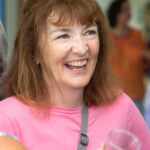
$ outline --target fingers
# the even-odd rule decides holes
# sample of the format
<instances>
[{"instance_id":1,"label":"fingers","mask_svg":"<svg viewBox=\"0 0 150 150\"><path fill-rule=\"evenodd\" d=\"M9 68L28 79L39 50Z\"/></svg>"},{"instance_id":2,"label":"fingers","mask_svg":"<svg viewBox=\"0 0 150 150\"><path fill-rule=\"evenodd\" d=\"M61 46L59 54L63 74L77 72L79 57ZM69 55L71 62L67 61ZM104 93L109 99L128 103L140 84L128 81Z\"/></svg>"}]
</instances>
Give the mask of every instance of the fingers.
<instances>
[{"instance_id":1,"label":"fingers","mask_svg":"<svg viewBox=\"0 0 150 150\"><path fill-rule=\"evenodd\" d=\"M104 142L101 142L99 148L95 150L106 150L105 147L106 147Z\"/></svg>"}]
</instances>

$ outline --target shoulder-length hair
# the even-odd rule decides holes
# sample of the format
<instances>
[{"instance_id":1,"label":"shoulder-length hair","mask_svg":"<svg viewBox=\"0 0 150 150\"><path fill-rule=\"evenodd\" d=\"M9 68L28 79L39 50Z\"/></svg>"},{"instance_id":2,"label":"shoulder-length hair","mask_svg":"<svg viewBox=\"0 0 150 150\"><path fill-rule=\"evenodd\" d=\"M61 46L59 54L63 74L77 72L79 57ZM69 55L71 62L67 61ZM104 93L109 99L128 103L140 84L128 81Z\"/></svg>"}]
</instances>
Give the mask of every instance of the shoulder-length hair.
<instances>
[{"instance_id":1,"label":"shoulder-length hair","mask_svg":"<svg viewBox=\"0 0 150 150\"><path fill-rule=\"evenodd\" d=\"M118 87L115 79L109 70L108 60L109 46L109 41L107 33L107 24L104 16L98 4L93 0L27 0L24 5L20 25L17 34L14 46L14 50L12 59L11 64L7 73L5 76L4 81L2 85L2 89L4 98L12 96L16 96L23 101L30 104L28 100L32 100L36 102L36 104L46 103L47 94L47 90L45 82L42 75L41 68L37 65L35 60L35 56L39 51L40 36L46 27L46 21L51 13L55 13L59 16L57 20L52 24L59 25L64 25L77 22L83 24L87 24L96 23L98 27L100 46L98 60L95 71L89 83L85 88L84 93L84 98L88 106L97 105L103 105L107 103L113 102L117 96L117 92Z\"/></svg>"},{"instance_id":2,"label":"shoulder-length hair","mask_svg":"<svg viewBox=\"0 0 150 150\"><path fill-rule=\"evenodd\" d=\"M111 27L115 27L117 22L117 18L120 12L121 12L121 8L123 3L128 2L128 0L116 0L112 2L108 9L107 14L109 22Z\"/></svg>"}]
</instances>

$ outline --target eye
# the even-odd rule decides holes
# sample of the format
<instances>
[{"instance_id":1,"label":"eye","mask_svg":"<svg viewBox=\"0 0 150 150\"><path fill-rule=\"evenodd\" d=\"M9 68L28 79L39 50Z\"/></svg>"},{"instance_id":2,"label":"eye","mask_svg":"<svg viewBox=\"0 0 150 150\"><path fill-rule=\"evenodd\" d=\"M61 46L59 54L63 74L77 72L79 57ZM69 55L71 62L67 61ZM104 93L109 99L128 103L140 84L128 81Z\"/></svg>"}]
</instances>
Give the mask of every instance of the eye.
<instances>
[{"instance_id":1,"label":"eye","mask_svg":"<svg viewBox=\"0 0 150 150\"><path fill-rule=\"evenodd\" d=\"M64 34L59 36L55 39L65 39L69 38L69 35L68 34Z\"/></svg>"},{"instance_id":2,"label":"eye","mask_svg":"<svg viewBox=\"0 0 150 150\"><path fill-rule=\"evenodd\" d=\"M94 30L89 30L84 33L87 35L95 35L96 33L96 31Z\"/></svg>"}]
</instances>

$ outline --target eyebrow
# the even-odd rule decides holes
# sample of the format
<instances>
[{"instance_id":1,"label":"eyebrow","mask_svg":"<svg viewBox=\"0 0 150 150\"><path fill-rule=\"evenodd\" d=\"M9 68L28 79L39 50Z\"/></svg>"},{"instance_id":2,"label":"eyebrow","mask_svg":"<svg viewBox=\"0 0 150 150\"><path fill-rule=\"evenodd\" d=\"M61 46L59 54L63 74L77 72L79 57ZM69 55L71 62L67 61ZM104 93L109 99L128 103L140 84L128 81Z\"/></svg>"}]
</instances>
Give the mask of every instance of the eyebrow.
<instances>
[{"instance_id":1,"label":"eyebrow","mask_svg":"<svg viewBox=\"0 0 150 150\"><path fill-rule=\"evenodd\" d=\"M93 23L95 24L90 24L86 25L85 29L89 28L90 27L97 27L97 24Z\"/></svg>"},{"instance_id":2,"label":"eyebrow","mask_svg":"<svg viewBox=\"0 0 150 150\"><path fill-rule=\"evenodd\" d=\"M55 32L70 32L71 30L71 29L67 27L62 27L64 28L59 28L55 30L54 30L51 32L49 33L51 34ZM89 24L85 26L84 30L85 30L90 27L96 27L98 25L94 24Z\"/></svg>"}]
</instances>

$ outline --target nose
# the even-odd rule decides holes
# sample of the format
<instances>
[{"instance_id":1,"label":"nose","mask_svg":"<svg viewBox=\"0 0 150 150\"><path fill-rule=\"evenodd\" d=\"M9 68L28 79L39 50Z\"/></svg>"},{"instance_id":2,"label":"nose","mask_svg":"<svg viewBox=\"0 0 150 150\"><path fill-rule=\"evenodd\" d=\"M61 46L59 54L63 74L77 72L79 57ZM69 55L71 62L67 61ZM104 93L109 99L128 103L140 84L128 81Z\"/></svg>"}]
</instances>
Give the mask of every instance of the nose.
<instances>
[{"instance_id":1,"label":"nose","mask_svg":"<svg viewBox=\"0 0 150 150\"><path fill-rule=\"evenodd\" d=\"M88 50L88 46L86 40L87 39L83 39L85 38L81 36L77 36L73 41L73 45L72 49L73 53L75 53L79 55L84 56L86 53L87 55Z\"/></svg>"}]
</instances>

